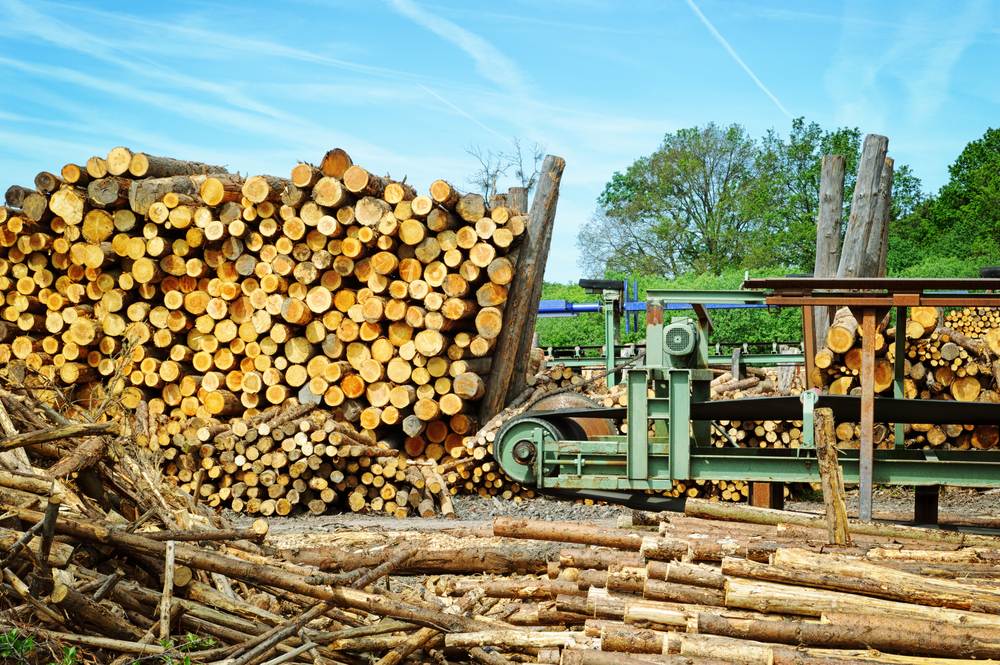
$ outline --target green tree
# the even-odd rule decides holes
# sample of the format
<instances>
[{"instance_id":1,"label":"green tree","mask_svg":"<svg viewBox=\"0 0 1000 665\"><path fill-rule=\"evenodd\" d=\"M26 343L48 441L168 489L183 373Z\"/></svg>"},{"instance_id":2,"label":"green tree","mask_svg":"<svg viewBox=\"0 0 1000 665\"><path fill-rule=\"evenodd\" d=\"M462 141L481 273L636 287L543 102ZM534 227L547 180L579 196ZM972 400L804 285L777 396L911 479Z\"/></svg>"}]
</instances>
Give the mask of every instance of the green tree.
<instances>
[{"instance_id":1,"label":"green tree","mask_svg":"<svg viewBox=\"0 0 1000 665\"><path fill-rule=\"evenodd\" d=\"M592 223L583 229L578 242L584 262L594 272L613 270L672 276L687 270L705 270L716 274L729 266L742 263L747 249L741 238L753 231L754 221L744 214L743 204L753 183L756 143L740 125L724 127L710 124L705 127L684 129L666 135L660 147L650 155L639 159L624 172L614 174L599 199L599 210Z\"/></svg>"},{"instance_id":2,"label":"green tree","mask_svg":"<svg viewBox=\"0 0 1000 665\"><path fill-rule=\"evenodd\" d=\"M626 170L613 175L598 200L598 210L591 224L581 230L578 240L583 264L590 273L617 272L634 275L676 276L692 270L717 274L729 267L754 268L783 265L790 271L807 272L813 269L822 155L845 155L845 185L844 226L849 216L862 137L859 128L823 129L820 125L796 118L786 138L772 129L756 142L740 126L693 128L668 134L657 152L639 159ZM921 201L920 182L906 165L896 164L893 190L894 218L909 215Z\"/></svg>"},{"instance_id":3,"label":"green tree","mask_svg":"<svg viewBox=\"0 0 1000 665\"><path fill-rule=\"evenodd\" d=\"M889 268L892 273L926 273L932 268L965 266L964 272L974 272L980 266L1000 263L1000 129L990 128L981 138L969 143L949 169L949 180L934 197L922 202L904 219L890 227ZM948 262L942 259L958 259L961 263ZM936 276L954 276L951 271Z\"/></svg>"}]
</instances>

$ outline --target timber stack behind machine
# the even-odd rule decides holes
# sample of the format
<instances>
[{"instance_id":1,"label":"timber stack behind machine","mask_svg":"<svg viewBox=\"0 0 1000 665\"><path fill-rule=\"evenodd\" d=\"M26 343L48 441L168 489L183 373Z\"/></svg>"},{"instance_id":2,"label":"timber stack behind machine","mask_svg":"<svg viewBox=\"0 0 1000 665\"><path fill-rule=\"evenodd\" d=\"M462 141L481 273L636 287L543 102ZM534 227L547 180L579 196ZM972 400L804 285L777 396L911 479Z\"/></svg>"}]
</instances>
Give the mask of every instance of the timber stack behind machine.
<instances>
[{"instance_id":1,"label":"timber stack behind machine","mask_svg":"<svg viewBox=\"0 0 1000 665\"><path fill-rule=\"evenodd\" d=\"M1000 452L984 450L914 450L905 448L902 427L905 423L988 425L1000 424L1000 405L988 402L942 401L903 398L904 363L894 365L894 397L875 397L875 355L876 326L894 308L897 321L905 322L908 307L1000 306L999 279L770 278L746 280L744 291L722 292L647 291L646 355L625 370L628 407L607 409L569 409L527 413L507 423L497 437L496 454L506 472L522 484L550 492L620 501L651 508L678 509L682 500L642 495L669 489L675 480L710 480L735 479L758 482L817 482L820 478L814 443L814 408L830 407L838 420L860 422L859 448L840 452L845 480L860 483L860 517L871 519L873 483L926 487L942 485L1000 487ZM860 395L821 395L818 390L807 390L797 397L767 397L711 401L708 341L713 326L705 305L719 302L763 303L774 307L802 307L807 363L811 368L815 347L812 316L814 306L849 306L860 322L862 343ZM714 420L799 419L803 421L803 446L794 449L714 447L710 439ZM587 420L623 418L628 422L626 435L584 436ZM896 446L876 453L873 438L875 422L897 423ZM664 319L665 307L677 303L691 304L696 316ZM905 351L897 348L895 358L905 358ZM901 348L906 335L897 335L897 342Z\"/></svg>"}]
</instances>

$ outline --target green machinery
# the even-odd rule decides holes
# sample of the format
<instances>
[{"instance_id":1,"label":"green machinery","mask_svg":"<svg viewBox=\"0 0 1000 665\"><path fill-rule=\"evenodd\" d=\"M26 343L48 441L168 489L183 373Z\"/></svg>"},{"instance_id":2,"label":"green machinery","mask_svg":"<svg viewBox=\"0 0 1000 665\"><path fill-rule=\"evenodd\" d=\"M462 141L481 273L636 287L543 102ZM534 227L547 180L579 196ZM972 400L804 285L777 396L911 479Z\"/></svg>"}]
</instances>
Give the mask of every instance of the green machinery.
<instances>
[{"instance_id":1,"label":"green machinery","mask_svg":"<svg viewBox=\"0 0 1000 665\"><path fill-rule=\"evenodd\" d=\"M708 339L713 325L705 305L714 302L766 303L768 295L759 291L685 292L659 290L647 293L646 356L623 370L628 399L628 409L570 409L526 413L508 422L498 434L495 445L502 468L517 482L540 491L621 501L648 507L671 507L669 500L646 499L636 493L671 489L674 480L741 480L757 482L815 482L820 480L813 439L813 411L818 405L833 408L836 419L859 421L861 402L859 397L821 396L812 389L797 397L768 397L709 401L711 372ZM901 447L875 451L869 483L912 485L1000 486L1000 451L911 450ZM878 422L1000 423L1000 405L875 398L873 418ZM712 421L727 419L802 419L803 446L796 449L749 449L733 446L715 447L710 440ZM857 482L867 468L860 450L844 451L841 458L846 482ZM595 419L626 419L627 434L586 434ZM691 303L696 317L664 319L671 303Z\"/></svg>"},{"instance_id":2,"label":"green machinery","mask_svg":"<svg viewBox=\"0 0 1000 665\"><path fill-rule=\"evenodd\" d=\"M567 305L561 301L544 301L539 310L541 314L564 315L562 307L572 307L565 314L573 314L581 312L598 311L603 320L604 346L599 356L579 355L580 347L576 347L577 355L563 355L553 358L553 362L571 367L604 367L606 375L606 385L610 387L620 382L622 378L620 367L629 363L638 351L635 345L621 345L620 333L624 315L645 313L644 302L627 301L622 281L581 279L578 284L590 293L601 296L598 305ZM782 365L803 365L804 355L798 352L780 353L747 353L737 346L728 354L723 355L720 348L709 349L709 362L713 365L732 365L736 377L744 367L772 367ZM733 292L720 292L715 298L703 291L694 296L709 301L701 303L713 307L764 307L763 300L751 297L744 292L737 293L738 302L730 302L725 299ZM688 303L671 300L665 307L688 308ZM572 350L566 347L562 350Z\"/></svg>"}]
</instances>

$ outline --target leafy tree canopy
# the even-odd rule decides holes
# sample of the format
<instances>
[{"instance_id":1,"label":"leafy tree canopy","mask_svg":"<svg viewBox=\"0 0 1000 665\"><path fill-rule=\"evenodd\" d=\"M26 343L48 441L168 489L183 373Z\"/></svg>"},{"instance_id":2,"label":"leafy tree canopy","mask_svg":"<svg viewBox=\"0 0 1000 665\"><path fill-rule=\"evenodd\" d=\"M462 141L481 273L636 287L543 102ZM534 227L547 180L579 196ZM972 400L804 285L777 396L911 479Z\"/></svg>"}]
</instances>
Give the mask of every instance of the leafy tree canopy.
<instances>
[{"instance_id":1,"label":"leafy tree canopy","mask_svg":"<svg viewBox=\"0 0 1000 665\"><path fill-rule=\"evenodd\" d=\"M858 128L841 128L831 131L799 118L794 120L787 138L772 130L755 140L740 125L695 127L667 134L657 151L636 160L626 171L614 173L598 200L598 209L592 223L581 230L578 240L583 264L592 273L614 271L645 275L676 276L688 271L718 273L730 267L754 268L782 264L797 272L811 272L815 253L815 233L822 155L844 154L846 163L844 222L848 219L862 137ZM920 201L920 182L906 165L896 165L893 192L895 217L909 215Z\"/></svg>"},{"instance_id":2,"label":"leafy tree canopy","mask_svg":"<svg viewBox=\"0 0 1000 665\"><path fill-rule=\"evenodd\" d=\"M1000 264L1000 129L990 128L981 138L969 143L949 169L950 179L935 196L924 201L907 217L891 227L888 260L889 271L894 274L921 272L920 266L950 267L950 271L932 276L977 275L979 266Z\"/></svg>"}]
</instances>

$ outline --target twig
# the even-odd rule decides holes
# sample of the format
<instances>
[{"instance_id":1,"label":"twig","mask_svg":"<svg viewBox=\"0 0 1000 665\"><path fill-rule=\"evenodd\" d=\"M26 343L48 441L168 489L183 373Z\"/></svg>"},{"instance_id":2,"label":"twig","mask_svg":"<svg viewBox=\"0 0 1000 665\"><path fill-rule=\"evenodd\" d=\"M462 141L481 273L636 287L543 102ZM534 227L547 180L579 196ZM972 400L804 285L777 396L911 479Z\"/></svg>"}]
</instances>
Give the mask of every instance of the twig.
<instances>
[{"instance_id":1,"label":"twig","mask_svg":"<svg viewBox=\"0 0 1000 665\"><path fill-rule=\"evenodd\" d=\"M172 599L174 580L175 541L169 539L166 544L163 586L163 590L160 602L159 633L159 638L161 641L169 638L170 634L170 624Z\"/></svg>"},{"instance_id":2,"label":"twig","mask_svg":"<svg viewBox=\"0 0 1000 665\"><path fill-rule=\"evenodd\" d=\"M2 559L0 557L0 568L6 567L10 561L14 557L31 541L33 537L39 533L42 529L44 522L37 522L22 535L12 546Z\"/></svg>"},{"instance_id":3,"label":"twig","mask_svg":"<svg viewBox=\"0 0 1000 665\"><path fill-rule=\"evenodd\" d=\"M150 518L156 514L156 508L151 508L146 510L143 514L125 528L125 533L132 533Z\"/></svg>"},{"instance_id":4,"label":"twig","mask_svg":"<svg viewBox=\"0 0 1000 665\"><path fill-rule=\"evenodd\" d=\"M286 653L264 662L260 665L279 665L289 661L300 655L317 647L318 645L311 641L306 641L301 645Z\"/></svg>"},{"instance_id":5,"label":"twig","mask_svg":"<svg viewBox=\"0 0 1000 665\"><path fill-rule=\"evenodd\" d=\"M123 575L121 571L117 571L108 575L95 592L92 597L95 602L99 602L105 598L114 588L118 581L122 579Z\"/></svg>"},{"instance_id":6,"label":"twig","mask_svg":"<svg viewBox=\"0 0 1000 665\"><path fill-rule=\"evenodd\" d=\"M34 597L27 585L8 568L3 568L3 578L23 600L33 607L38 615L45 620L60 625L65 625L65 621L61 615L57 613Z\"/></svg>"},{"instance_id":7,"label":"twig","mask_svg":"<svg viewBox=\"0 0 1000 665\"><path fill-rule=\"evenodd\" d=\"M0 440L0 451L11 450L27 446L81 436L103 433L117 433L116 424L111 422L103 423L77 423L66 426L61 426L39 431L16 435Z\"/></svg>"},{"instance_id":8,"label":"twig","mask_svg":"<svg viewBox=\"0 0 1000 665\"><path fill-rule=\"evenodd\" d=\"M332 606L325 602L320 602L294 619L279 625L258 636L251 643L256 642L250 649L237 658L226 661L226 665L248 665L271 651L286 638L296 633L307 623L326 613Z\"/></svg>"}]
</instances>

